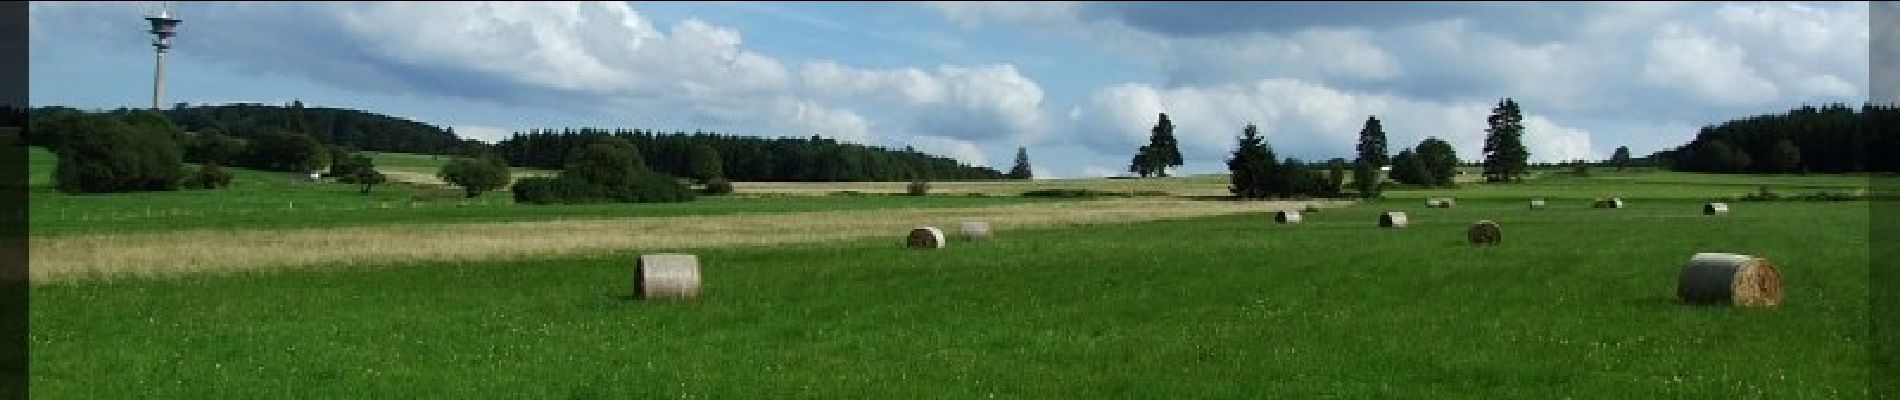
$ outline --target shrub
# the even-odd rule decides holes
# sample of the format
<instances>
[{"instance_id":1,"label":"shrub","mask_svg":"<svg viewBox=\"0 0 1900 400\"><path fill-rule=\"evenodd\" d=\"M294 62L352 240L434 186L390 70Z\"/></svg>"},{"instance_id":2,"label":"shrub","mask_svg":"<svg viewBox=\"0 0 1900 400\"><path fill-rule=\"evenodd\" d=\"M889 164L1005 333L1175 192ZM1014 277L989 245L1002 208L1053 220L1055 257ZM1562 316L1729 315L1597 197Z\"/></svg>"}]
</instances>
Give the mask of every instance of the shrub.
<instances>
[{"instance_id":1,"label":"shrub","mask_svg":"<svg viewBox=\"0 0 1900 400\"><path fill-rule=\"evenodd\" d=\"M267 132L253 139L244 149L242 160L246 167L274 171L302 173L317 170L328 165L331 158L324 146L309 135L271 127Z\"/></svg>"},{"instance_id":2,"label":"shrub","mask_svg":"<svg viewBox=\"0 0 1900 400\"><path fill-rule=\"evenodd\" d=\"M233 175L215 163L206 163L194 173L187 176L185 186L190 188L207 189L215 189L229 186Z\"/></svg>"},{"instance_id":3,"label":"shrub","mask_svg":"<svg viewBox=\"0 0 1900 400\"><path fill-rule=\"evenodd\" d=\"M689 202L696 198L695 192L685 183L676 177L661 173L649 172L635 175L631 183L617 200L622 202L653 203Z\"/></svg>"},{"instance_id":4,"label":"shrub","mask_svg":"<svg viewBox=\"0 0 1900 400\"><path fill-rule=\"evenodd\" d=\"M722 195L734 193L734 187L732 181L722 178L713 178L706 183L702 193L709 195Z\"/></svg>"},{"instance_id":5,"label":"shrub","mask_svg":"<svg viewBox=\"0 0 1900 400\"><path fill-rule=\"evenodd\" d=\"M445 181L462 187L466 198L474 198L487 191L506 186L512 178L506 162L498 157L490 155L482 158L457 158L442 166L436 175Z\"/></svg>"},{"instance_id":6,"label":"shrub","mask_svg":"<svg viewBox=\"0 0 1900 400\"><path fill-rule=\"evenodd\" d=\"M627 184L619 185L603 185L564 175L558 178L524 178L516 182L512 189L516 203L527 204L583 204L608 202L641 203L684 202L694 200L696 196L689 186L672 176L658 173L639 173L632 176Z\"/></svg>"},{"instance_id":7,"label":"shrub","mask_svg":"<svg viewBox=\"0 0 1900 400\"><path fill-rule=\"evenodd\" d=\"M554 204L560 202L563 196L561 192L563 182L557 178L547 177L529 177L517 180L511 188L514 201L521 204Z\"/></svg>"},{"instance_id":8,"label":"shrub","mask_svg":"<svg viewBox=\"0 0 1900 400\"><path fill-rule=\"evenodd\" d=\"M178 144L167 133L141 131L116 118L108 116L96 116L77 121L79 133L63 137L54 173L55 188L70 193L93 193L176 190L185 175Z\"/></svg>"},{"instance_id":9,"label":"shrub","mask_svg":"<svg viewBox=\"0 0 1900 400\"><path fill-rule=\"evenodd\" d=\"M911 196L924 196L928 194L930 189L930 186L928 182L920 180L916 180L911 182L907 187L907 194Z\"/></svg>"},{"instance_id":10,"label":"shrub","mask_svg":"<svg viewBox=\"0 0 1900 400\"><path fill-rule=\"evenodd\" d=\"M572 157L561 173L562 179L570 179L601 187L619 187L631 184L637 175L647 170L637 158L639 153L632 152L631 145L624 145L624 141L614 139L588 145Z\"/></svg>"}]
</instances>

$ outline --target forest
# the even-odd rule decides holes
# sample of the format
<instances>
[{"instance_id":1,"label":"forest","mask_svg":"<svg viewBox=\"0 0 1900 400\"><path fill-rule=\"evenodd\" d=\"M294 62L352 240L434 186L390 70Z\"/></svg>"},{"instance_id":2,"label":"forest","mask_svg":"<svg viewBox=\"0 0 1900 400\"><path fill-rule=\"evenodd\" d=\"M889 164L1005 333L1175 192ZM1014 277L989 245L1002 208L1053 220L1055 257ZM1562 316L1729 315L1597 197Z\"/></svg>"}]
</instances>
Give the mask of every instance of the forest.
<instances>
[{"instance_id":1,"label":"forest","mask_svg":"<svg viewBox=\"0 0 1900 400\"><path fill-rule=\"evenodd\" d=\"M1864 105L1858 109L1842 104L1830 104L1821 107L1803 106L1784 113L1752 116L1702 128L1693 140L1677 148L1659 152L1653 157L1670 169L1682 171L1724 173L1821 173L1900 172L1900 158L1873 156L1900 154L1900 132L1892 128L1900 121L1900 109L1892 105Z\"/></svg>"},{"instance_id":2,"label":"forest","mask_svg":"<svg viewBox=\"0 0 1900 400\"><path fill-rule=\"evenodd\" d=\"M679 176L696 176L694 161L716 164L725 178L736 181L886 181L1007 179L1006 174L990 168L965 165L952 159L919 152L909 147L899 150L842 142L815 136L808 138L763 138L704 133L662 133L650 130L627 129L565 128L558 131L538 129L516 134L496 144L494 150L514 166L553 169L560 169L578 146L593 137L612 136L625 140L638 149L647 166L654 171Z\"/></svg>"}]
</instances>

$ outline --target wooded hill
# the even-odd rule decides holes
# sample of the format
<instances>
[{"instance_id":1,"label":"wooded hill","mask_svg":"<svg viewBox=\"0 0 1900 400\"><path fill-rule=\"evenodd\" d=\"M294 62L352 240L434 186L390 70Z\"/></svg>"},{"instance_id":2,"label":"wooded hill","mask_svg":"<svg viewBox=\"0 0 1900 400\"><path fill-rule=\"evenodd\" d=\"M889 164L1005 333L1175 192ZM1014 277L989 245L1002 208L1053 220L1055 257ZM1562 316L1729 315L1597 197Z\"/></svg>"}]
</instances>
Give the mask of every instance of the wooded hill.
<instances>
[{"instance_id":1,"label":"wooded hill","mask_svg":"<svg viewBox=\"0 0 1900 400\"><path fill-rule=\"evenodd\" d=\"M662 133L646 130L571 128L559 130L533 130L527 133L518 133L496 144L494 149L513 166L553 169L561 168L572 153L591 136L609 135L627 140L637 148L651 170L679 176L700 176L694 167L696 158L717 164L725 178L737 181L888 181L1006 179L1005 174L990 168L964 165L953 159L921 153L909 147L899 150L841 142L821 137L799 138L762 138L703 133Z\"/></svg>"},{"instance_id":2,"label":"wooded hill","mask_svg":"<svg viewBox=\"0 0 1900 400\"><path fill-rule=\"evenodd\" d=\"M287 106L249 103L194 107L181 104L160 112L180 130L194 134L212 132L250 142L284 132L301 133L326 146L337 146L355 151L458 155L494 150L514 166L553 169L563 169L569 156L590 136L613 135L633 143L650 170L681 176L695 176L691 157L707 158L709 151L728 179L742 181L876 181L1005 179L1005 174L991 168L965 165L953 159L922 153L908 147L898 150L841 142L823 138L763 138L699 132L660 133L656 130L576 128L540 130L518 133L494 146L457 136L453 129L377 113L349 109L309 107L295 101ZM56 148L65 129L49 129L29 133L28 142ZM30 118L41 119L66 114L100 114L58 106L30 109ZM119 109L102 113L124 115L135 110Z\"/></svg>"},{"instance_id":3,"label":"wooded hill","mask_svg":"<svg viewBox=\"0 0 1900 400\"><path fill-rule=\"evenodd\" d=\"M1753 116L1702 128L1691 142L1674 149L1659 152L1654 156L1672 169L1682 171L1728 173L1801 173L1900 172L1900 158L1891 157L1900 151L1900 110L1892 105L1863 105L1859 110L1843 104L1832 104L1821 107L1804 106L1784 113Z\"/></svg>"}]
</instances>

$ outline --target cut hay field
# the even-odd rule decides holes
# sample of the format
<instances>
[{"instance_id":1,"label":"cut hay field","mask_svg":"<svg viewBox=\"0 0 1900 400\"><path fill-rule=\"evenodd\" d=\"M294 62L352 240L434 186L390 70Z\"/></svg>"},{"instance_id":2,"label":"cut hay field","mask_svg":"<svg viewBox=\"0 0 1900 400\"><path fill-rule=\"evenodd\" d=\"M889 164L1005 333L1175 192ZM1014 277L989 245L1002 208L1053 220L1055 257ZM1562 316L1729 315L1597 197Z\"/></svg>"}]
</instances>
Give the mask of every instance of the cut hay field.
<instances>
[{"instance_id":1,"label":"cut hay field","mask_svg":"<svg viewBox=\"0 0 1900 400\"><path fill-rule=\"evenodd\" d=\"M1829 399L1869 397L1868 202L1736 202L1728 216L1701 216L1702 199L1745 193L1764 180L1783 194L1866 189L1865 177L1735 177L1655 172L1540 179L1522 184L1387 192L1392 198L1307 213L1303 225L1275 225L1267 212L1291 203L1206 201L1162 197L1059 202L1003 196L773 196L712 199L678 205L454 207L451 197L417 209L337 210L300 217L208 223L124 219L37 221L48 208L107 210L149 203L189 207L212 198L198 192L74 197L33 188L34 235L30 390L35 398L1707 398ZM1674 301L1678 268L1697 252L1738 252L1766 257L1780 267L1788 299L1776 310L1686 306ZM690 302L630 300L633 260L644 251L699 254L705 296ZM241 172L261 186L224 194L241 198L292 198L341 208L362 201L346 185L269 184L274 174ZM989 219L996 238L929 251L901 249L904 228L924 223L950 228L965 219ZM1481 249L1465 244L1465 228L1480 218L1502 225L1502 246ZM1110 191L1164 190L1130 180L1048 181ZM1411 228L1375 228L1378 212L1407 211ZM1590 209L1590 198L1629 199L1628 210ZM1456 197L1456 209L1426 209L1425 197ZM1182 185L1225 185L1218 177L1188 177ZM1548 210L1528 210L1531 196L1551 200ZM850 183L815 188L850 191Z\"/></svg>"},{"instance_id":2,"label":"cut hay field","mask_svg":"<svg viewBox=\"0 0 1900 400\"><path fill-rule=\"evenodd\" d=\"M392 180L421 185L448 186L448 184L436 176L441 167L454 158L450 156L382 152L368 152L378 169ZM559 171L515 167L510 169L515 178L543 176L555 176Z\"/></svg>"}]
</instances>

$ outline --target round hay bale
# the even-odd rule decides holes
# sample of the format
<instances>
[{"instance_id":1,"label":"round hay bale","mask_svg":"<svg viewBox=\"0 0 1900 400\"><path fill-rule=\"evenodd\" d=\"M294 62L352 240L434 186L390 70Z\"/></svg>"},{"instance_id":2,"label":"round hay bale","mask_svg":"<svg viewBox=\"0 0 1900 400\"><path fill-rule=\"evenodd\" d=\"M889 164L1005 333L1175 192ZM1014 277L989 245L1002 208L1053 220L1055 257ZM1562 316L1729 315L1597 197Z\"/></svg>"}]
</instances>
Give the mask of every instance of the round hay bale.
<instances>
[{"instance_id":1,"label":"round hay bale","mask_svg":"<svg viewBox=\"0 0 1900 400\"><path fill-rule=\"evenodd\" d=\"M1534 199L1530 201L1530 208L1534 210L1547 208L1547 202L1543 199Z\"/></svg>"},{"instance_id":2,"label":"round hay bale","mask_svg":"<svg viewBox=\"0 0 1900 400\"><path fill-rule=\"evenodd\" d=\"M1402 212L1391 211L1380 214L1379 226L1387 228L1403 228L1407 226L1407 215Z\"/></svg>"},{"instance_id":3,"label":"round hay bale","mask_svg":"<svg viewBox=\"0 0 1900 400\"><path fill-rule=\"evenodd\" d=\"M1275 221L1282 224L1296 224L1302 222L1303 218L1300 212L1288 210L1277 211L1275 215Z\"/></svg>"},{"instance_id":4,"label":"round hay bale","mask_svg":"<svg viewBox=\"0 0 1900 400\"><path fill-rule=\"evenodd\" d=\"M640 299L689 299L699 296L701 281L697 257L690 254L646 254L640 256L635 267L634 297Z\"/></svg>"},{"instance_id":5,"label":"round hay bale","mask_svg":"<svg viewBox=\"0 0 1900 400\"><path fill-rule=\"evenodd\" d=\"M1468 237L1471 243L1479 245L1498 245L1501 241L1501 229L1498 224L1493 221L1487 220L1480 220L1468 229Z\"/></svg>"},{"instance_id":6,"label":"round hay bale","mask_svg":"<svg viewBox=\"0 0 1900 400\"><path fill-rule=\"evenodd\" d=\"M1725 203L1706 203L1703 208L1703 213L1706 215L1712 215L1727 214L1729 211L1729 206Z\"/></svg>"},{"instance_id":7,"label":"round hay bale","mask_svg":"<svg viewBox=\"0 0 1900 400\"><path fill-rule=\"evenodd\" d=\"M1427 200L1427 208L1451 208L1455 206L1455 200L1450 198L1432 198Z\"/></svg>"},{"instance_id":8,"label":"round hay bale","mask_svg":"<svg viewBox=\"0 0 1900 400\"><path fill-rule=\"evenodd\" d=\"M962 239L971 241L988 239L991 235L989 224L984 221L965 221L960 224L959 235Z\"/></svg>"},{"instance_id":9,"label":"round hay bale","mask_svg":"<svg viewBox=\"0 0 1900 400\"><path fill-rule=\"evenodd\" d=\"M914 249L938 249L946 247L945 237L942 231L935 227L919 227L910 231L906 240L906 247Z\"/></svg>"},{"instance_id":10,"label":"round hay bale","mask_svg":"<svg viewBox=\"0 0 1900 400\"><path fill-rule=\"evenodd\" d=\"M1691 304L1729 304L1752 307L1776 307L1783 301L1784 295L1778 269L1766 259L1749 255L1722 253L1700 253L1693 256L1682 269L1679 277L1678 296L1683 302Z\"/></svg>"},{"instance_id":11,"label":"round hay bale","mask_svg":"<svg viewBox=\"0 0 1900 400\"><path fill-rule=\"evenodd\" d=\"M1304 207L1303 212L1310 213L1316 213L1321 211L1321 208L1316 204L1308 204Z\"/></svg>"},{"instance_id":12,"label":"round hay bale","mask_svg":"<svg viewBox=\"0 0 1900 400\"><path fill-rule=\"evenodd\" d=\"M1623 199L1617 198L1613 198L1608 201L1606 208L1616 209L1620 209L1625 208L1626 204Z\"/></svg>"},{"instance_id":13,"label":"round hay bale","mask_svg":"<svg viewBox=\"0 0 1900 400\"><path fill-rule=\"evenodd\" d=\"M1593 208L1614 209L1620 209L1625 208L1626 204L1621 198L1612 198L1606 199L1598 198L1593 204Z\"/></svg>"}]
</instances>

